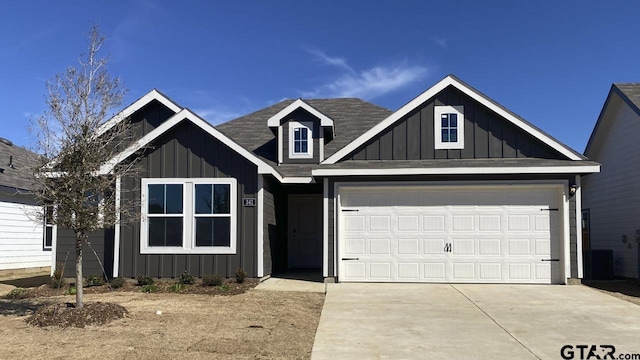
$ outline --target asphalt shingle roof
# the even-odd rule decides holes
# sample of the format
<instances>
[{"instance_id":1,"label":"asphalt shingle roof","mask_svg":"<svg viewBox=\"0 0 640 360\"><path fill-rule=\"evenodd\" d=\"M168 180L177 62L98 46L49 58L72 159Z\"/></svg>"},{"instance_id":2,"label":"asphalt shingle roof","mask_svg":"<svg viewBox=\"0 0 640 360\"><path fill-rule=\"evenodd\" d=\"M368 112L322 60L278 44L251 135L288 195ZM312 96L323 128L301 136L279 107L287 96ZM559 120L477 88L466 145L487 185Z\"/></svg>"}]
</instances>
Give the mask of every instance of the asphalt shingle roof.
<instances>
[{"instance_id":1,"label":"asphalt shingle roof","mask_svg":"<svg viewBox=\"0 0 640 360\"><path fill-rule=\"evenodd\" d=\"M28 167L30 162L36 155L24 148L14 145L9 145L3 142L0 142L0 170L0 186L24 190L34 190L34 181L29 171Z\"/></svg>"},{"instance_id":2,"label":"asphalt shingle roof","mask_svg":"<svg viewBox=\"0 0 640 360\"><path fill-rule=\"evenodd\" d=\"M242 117L216 126L217 129L246 149L252 152L271 165L284 176L309 176L311 169L316 168L318 164L277 165L277 146L275 132L266 125L268 119L292 103L295 100L285 100L276 104ZM306 103L334 120L335 137L325 145L324 152L325 158L330 156L381 121L390 115L392 111L355 98L338 98L336 99L303 99Z\"/></svg>"},{"instance_id":3,"label":"asphalt shingle roof","mask_svg":"<svg viewBox=\"0 0 640 360\"><path fill-rule=\"evenodd\" d=\"M617 83L613 85L615 85L639 110L640 108L640 83Z\"/></svg>"}]
</instances>

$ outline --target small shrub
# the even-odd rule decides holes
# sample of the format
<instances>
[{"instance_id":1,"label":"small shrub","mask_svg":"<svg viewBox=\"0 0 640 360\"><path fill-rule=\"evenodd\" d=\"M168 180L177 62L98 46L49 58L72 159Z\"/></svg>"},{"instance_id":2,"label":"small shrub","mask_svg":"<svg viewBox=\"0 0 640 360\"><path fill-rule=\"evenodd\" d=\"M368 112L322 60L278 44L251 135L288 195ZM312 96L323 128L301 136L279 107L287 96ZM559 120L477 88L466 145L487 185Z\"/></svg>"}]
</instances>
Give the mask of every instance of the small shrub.
<instances>
[{"instance_id":1,"label":"small shrub","mask_svg":"<svg viewBox=\"0 0 640 360\"><path fill-rule=\"evenodd\" d=\"M118 278L114 278L109 281L110 284L112 288L117 289L115 288L120 288L124 286L126 282L126 279L119 277Z\"/></svg>"},{"instance_id":2,"label":"small shrub","mask_svg":"<svg viewBox=\"0 0 640 360\"><path fill-rule=\"evenodd\" d=\"M52 288L56 289L60 288L65 285L65 280L63 277L63 263L58 263L56 269L55 269L52 277L51 278L49 283Z\"/></svg>"},{"instance_id":3,"label":"small shrub","mask_svg":"<svg viewBox=\"0 0 640 360\"><path fill-rule=\"evenodd\" d=\"M229 284L225 283L221 285L220 284L219 289L224 292L228 291L230 287L229 288Z\"/></svg>"},{"instance_id":4,"label":"small shrub","mask_svg":"<svg viewBox=\"0 0 640 360\"><path fill-rule=\"evenodd\" d=\"M138 276L137 278L137 282L139 286L153 285L154 284L154 280L151 277L147 276Z\"/></svg>"},{"instance_id":5,"label":"small shrub","mask_svg":"<svg viewBox=\"0 0 640 360\"><path fill-rule=\"evenodd\" d=\"M180 281L169 286L169 287L168 291L176 293L182 291L185 287L186 286L182 283Z\"/></svg>"},{"instance_id":6,"label":"small shrub","mask_svg":"<svg viewBox=\"0 0 640 360\"><path fill-rule=\"evenodd\" d=\"M141 292L146 293L153 293L157 292L157 286L154 284L146 284L148 285L143 285L140 290Z\"/></svg>"},{"instance_id":7,"label":"small shrub","mask_svg":"<svg viewBox=\"0 0 640 360\"><path fill-rule=\"evenodd\" d=\"M242 283L245 281L247 274L247 273L244 269L240 268L239 267L236 271L235 276L236 274L236 279L237 283Z\"/></svg>"},{"instance_id":8,"label":"small shrub","mask_svg":"<svg viewBox=\"0 0 640 360\"><path fill-rule=\"evenodd\" d=\"M223 279L218 275L204 275L202 281L204 286L221 286L223 283Z\"/></svg>"},{"instance_id":9,"label":"small shrub","mask_svg":"<svg viewBox=\"0 0 640 360\"><path fill-rule=\"evenodd\" d=\"M185 270L181 275L179 279L179 283L182 284L186 285L190 285L195 283L195 279L193 275L190 274Z\"/></svg>"},{"instance_id":10,"label":"small shrub","mask_svg":"<svg viewBox=\"0 0 640 360\"><path fill-rule=\"evenodd\" d=\"M85 283L85 287L100 286L101 286L105 284L105 280L103 276L93 275L87 277Z\"/></svg>"},{"instance_id":11,"label":"small shrub","mask_svg":"<svg viewBox=\"0 0 640 360\"><path fill-rule=\"evenodd\" d=\"M70 286L67 291L68 295L76 295L77 291L76 287L74 286Z\"/></svg>"},{"instance_id":12,"label":"small shrub","mask_svg":"<svg viewBox=\"0 0 640 360\"><path fill-rule=\"evenodd\" d=\"M27 289L18 287L16 288L11 290L5 297L9 299L23 299L27 297Z\"/></svg>"}]
</instances>

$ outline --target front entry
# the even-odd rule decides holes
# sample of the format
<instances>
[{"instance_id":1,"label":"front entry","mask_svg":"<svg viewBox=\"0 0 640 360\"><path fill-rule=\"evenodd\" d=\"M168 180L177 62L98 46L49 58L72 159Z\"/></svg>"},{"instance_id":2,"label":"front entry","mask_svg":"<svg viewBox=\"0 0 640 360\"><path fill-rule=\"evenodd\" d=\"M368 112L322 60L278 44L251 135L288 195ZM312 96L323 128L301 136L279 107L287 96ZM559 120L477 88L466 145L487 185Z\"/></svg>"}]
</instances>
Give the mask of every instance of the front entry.
<instances>
[{"instance_id":1,"label":"front entry","mask_svg":"<svg viewBox=\"0 0 640 360\"><path fill-rule=\"evenodd\" d=\"M322 261L322 195L289 195L288 200L288 268L320 268Z\"/></svg>"}]
</instances>

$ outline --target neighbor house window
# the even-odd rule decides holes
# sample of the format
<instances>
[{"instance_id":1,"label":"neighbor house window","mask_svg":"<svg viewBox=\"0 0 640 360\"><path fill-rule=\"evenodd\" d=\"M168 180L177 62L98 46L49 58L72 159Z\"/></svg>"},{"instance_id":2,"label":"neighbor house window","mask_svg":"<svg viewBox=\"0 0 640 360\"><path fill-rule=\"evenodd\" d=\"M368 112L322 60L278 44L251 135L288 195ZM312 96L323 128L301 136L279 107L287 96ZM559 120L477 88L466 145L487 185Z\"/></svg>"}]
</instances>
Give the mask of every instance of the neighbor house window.
<instances>
[{"instance_id":1,"label":"neighbor house window","mask_svg":"<svg viewBox=\"0 0 640 360\"><path fill-rule=\"evenodd\" d=\"M141 253L201 253L230 254L235 253L236 215L236 180L231 178L201 179L142 179L142 188Z\"/></svg>"},{"instance_id":2,"label":"neighbor house window","mask_svg":"<svg viewBox=\"0 0 640 360\"><path fill-rule=\"evenodd\" d=\"M43 250L51 250L53 241L55 227L53 223L54 209L53 205L46 205L44 208L45 213L44 216L44 220L43 243Z\"/></svg>"},{"instance_id":3,"label":"neighbor house window","mask_svg":"<svg viewBox=\"0 0 640 360\"><path fill-rule=\"evenodd\" d=\"M313 158L313 145L312 128L313 124L310 122L299 122L291 121L289 124L289 158Z\"/></svg>"},{"instance_id":4,"label":"neighbor house window","mask_svg":"<svg viewBox=\"0 0 640 360\"><path fill-rule=\"evenodd\" d=\"M434 139L435 149L464 149L464 111L463 106L434 106Z\"/></svg>"}]
</instances>

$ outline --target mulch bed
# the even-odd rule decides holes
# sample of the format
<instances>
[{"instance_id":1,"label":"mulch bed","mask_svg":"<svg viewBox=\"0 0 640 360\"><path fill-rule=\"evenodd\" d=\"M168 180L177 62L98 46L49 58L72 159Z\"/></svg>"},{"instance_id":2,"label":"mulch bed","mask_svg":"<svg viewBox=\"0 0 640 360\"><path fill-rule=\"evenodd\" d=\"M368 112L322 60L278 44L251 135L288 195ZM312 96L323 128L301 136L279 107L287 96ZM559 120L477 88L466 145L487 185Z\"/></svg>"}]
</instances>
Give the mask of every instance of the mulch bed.
<instances>
[{"instance_id":1,"label":"mulch bed","mask_svg":"<svg viewBox=\"0 0 640 360\"><path fill-rule=\"evenodd\" d=\"M24 320L29 324L40 327L55 326L64 328L71 327L83 328L89 325L103 325L115 320L123 318L128 312L125 308L118 304L112 303L95 302L91 303L85 303L82 308L76 308L72 303L65 303L49 305L42 307L36 311L36 313Z\"/></svg>"},{"instance_id":2,"label":"mulch bed","mask_svg":"<svg viewBox=\"0 0 640 360\"><path fill-rule=\"evenodd\" d=\"M212 286L204 286L200 283L189 285L184 285L182 289L176 291L171 287L178 281L174 280L166 280L163 279L154 281L157 289L156 293L169 293L198 294L227 296L241 294L254 287L258 284L258 280L248 279L242 283L238 283L234 281L225 282L225 285L220 287ZM27 288L25 293L20 296L20 298L31 298L56 296L69 294L69 284L59 288L52 288L48 283L37 287ZM112 288L107 284L99 286L84 287L84 294L98 294L112 292L140 292L143 288L137 285L136 280L128 280L121 288Z\"/></svg>"}]
</instances>

